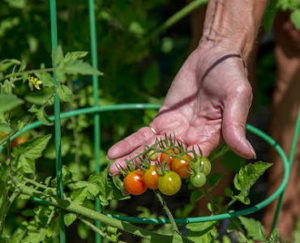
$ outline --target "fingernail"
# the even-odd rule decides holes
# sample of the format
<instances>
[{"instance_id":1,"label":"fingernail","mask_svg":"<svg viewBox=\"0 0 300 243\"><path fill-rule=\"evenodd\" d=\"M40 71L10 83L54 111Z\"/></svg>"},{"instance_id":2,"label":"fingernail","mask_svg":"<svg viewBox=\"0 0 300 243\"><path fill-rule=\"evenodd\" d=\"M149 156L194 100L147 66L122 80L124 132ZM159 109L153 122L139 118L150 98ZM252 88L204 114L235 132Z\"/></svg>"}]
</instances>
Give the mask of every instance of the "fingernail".
<instances>
[{"instance_id":1,"label":"fingernail","mask_svg":"<svg viewBox=\"0 0 300 243\"><path fill-rule=\"evenodd\" d=\"M256 153L254 149L250 143L251 142L247 141L248 142L248 146L250 149L253 155L252 159L253 158L254 159L258 158L256 156Z\"/></svg>"}]
</instances>

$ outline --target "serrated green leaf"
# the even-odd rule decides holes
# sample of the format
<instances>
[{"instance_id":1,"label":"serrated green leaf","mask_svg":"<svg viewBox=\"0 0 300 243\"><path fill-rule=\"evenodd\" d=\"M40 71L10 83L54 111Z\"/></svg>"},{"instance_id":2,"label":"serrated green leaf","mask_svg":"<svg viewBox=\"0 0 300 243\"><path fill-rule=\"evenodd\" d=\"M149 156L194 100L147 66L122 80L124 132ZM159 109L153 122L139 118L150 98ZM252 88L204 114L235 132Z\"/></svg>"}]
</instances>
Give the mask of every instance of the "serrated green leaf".
<instances>
[{"instance_id":1,"label":"serrated green leaf","mask_svg":"<svg viewBox=\"0 0 300 243\"><path fill-rule=\"evenodd\" d=\"M44 108L37 108L34 104L29 110L29 112L35 113L37 117L38 120L43 124L49 126L53 124L53 122L51 122L48 118L47 114L45 112Z\"/></svg>"},{"instance_id":2,"label":"serrated green leaf","mask_svg":"<svg viewBox=\"0 0 300 243\"><path fill-rule=\"evenodd\" d=\"M215 238L216 232L216 228L215 228L217 223L213 221L209 222L207 222L191 223L186 225L186 228L189 230L187 234L187 238L193 242L197 243L201 242L202 243L211 243L216 237Z\"/></svg>"},{"instance_id":3,"label":"serrated green leaf","mask_svg":"<svg viewBox=\"0 0 300 243\"><path fill-rule=\"evenodd\" d=\"M226 235L225 234L222 238L222 243L232 243L231 239Z\"/></svg>"},{"instance_id":4,"label":"serrated green leaf","mask_svg":"<svg viewBox=\"0 0 300 243\"><path fill-rule=\"evenodd\" d=\"M61 101L66 102L70 102L72 101L72 97L73 95L71 89L70 89L65 85L59 85L57 88L57 92Z\"/></svg>"},{"instance_id":5,"label":"serrated green leaf","mask_svg":"<svg viewBox=\"0 0 300 243\"><path fill-rule=\"evenodd\" d=\"M298 10L293 11L290 16L292 22L297 30L300 30L300 9L296 9Z\"/></svg>"},{"instance_id":6,"label":"serrated green leaf","mask_svg":"<svg viewBox=\"0 0 300 243\"><path fill-rule=\"evenodd\" d=\"M52 55L52 62L54 67L58 65L63 59L64 57L63 52L61 46L58 46L53 50Z\"/></svg>"},{"instance_id":7,"label":"serrated green leaf","mask_svg":"<svg viewBox=\"0 0 300 243\"><path fill-rule=\"evenodd\" d=\"M172 243L183 243L183 239L181 235L179 233L175 232L174 231L172 238Z\"/></svg>"},{"instance_id":8,"label":"serrated green leaf","mask_svg":"<svg viewBox=\"0 0 300 243\"><path fill-rule=\"evenodd\" d=\"M34 175L35 173L35 165L34 160L26 158L26 157L21 154L19 158L17 160L18 165L17 166L18 171L20 171L25 174Z\"/></svg>"},{"instance_id":9,"label":"serrated green leaf","mask_svg":"<svg viewBox=\"0 0 300 243\"><path fill-rule=\"evenodd\" d=\"M263 226L260 222L251 218L248 218L241 216L240 215L239 219L246 230L247 234L247 237L251 238L254 240L266 241L266 238Z\"/></svg>"},{"instance_id":10,"label":"serrated green leaf","mask_svg":"<svg viewBox=\"0 0 300 243\"><path fill-rule=\"evenodd\" d=\"M0 94L0 114L8 111L11 110L16 107L22 104L23 102L24 101L20 99L16 96L11 94Z\"/></svg>"},{"instance_id":11,"label":"serrated green leaf","mask_svg":"<svg viewBox=\"0 0 300 243\"><path fill-rule=\"evenodd\" d=\"M15 65L19 65L22 63L18 60L14 59L3 59L5 60L1 60L0 63L0 72L2 72L6 70L12 66Z\"/></svg>"},{"instance_id":12,"label":"serrated green leaf","mask_svg":"<svg viewBox=\"0 0 300 243\"><path fill-rule=\"evenodd\" d=\"M88 181L79 181L71 185L75 189L79 189L83 188L87 189L87 193L92 197L94 197L99 193L99 189L97 185Z\"/></svg>"},{"instance_id":13,"label":"serrated green leaf","mask_svg":"<svg viewBox=\"0 0 300 243\"><path fill-rule=\"evenodd\" d=\"M10 126L6 123L0 123L0 133L8 134L12 131L11 130Z\"/></svg>"},{"instance_id":14,"label":"serrated green leaf","mask_svg":"<svg viewBox=\"0 0 300 243\"><path fill-rule=\"evenodd\" d=\"M267 242L270 243L276 243L280 242L279 239L279 234L278 229L274 229L271 234ZM294 242L298 242L297 240Z\"/></svg>"},{"instance_id":15,"label":"serrated green leaf","mask_svg":"<svg viewBox=\"0 0 300 243\"><path fill-rule=\"evenodd\" d=\"M44 87L53 87L54 85L54 80L52 76L47 72L45 71L41 71L43 72L38 72L34 73L37 78L39 78L42 82Z\"/></svg>"},{"instance_id":16,"label":"serrated green leaf","mask_svg":"<svg viewBox=\"0 0 300 243\"><path fill-rule=\"evenodd\" d=\"M112 186L107 179L107 175L106 172L103 171L102 173L98 174L91 175L89 178L89 180L97 185L99 189L99 197L102 206L106 206L109 205L109 200L111 200L113 196Z\"/></svg>"},{"instance_id":17,"label":"serrated green leaf","mask_svg":"<svg viewBox=\"0 0 300 243\"><path fill-rule=\"evenodd\" d=\"M40 157L41 157L42 153L46 147L51 137L51 135L45 135L47 136L43 136L35 138L34 138L24 143L19 145L18 147L14 149L13 154L16 157L21 156L21 155L30 160L34 160Z\"/></svg>"},{"instance_id":18,"label":"serrated green leaf","mask_svg":"<svg viewBox=\"0 0 300 243\"><path fill-rule=\"evenodd\" d=\"M251 188L262 174L271 166L271 164L265 162L259 161L253 164L249 164L241 168L239 172L235 175L234 180L234 185L237 190L241 192L237 195L232 196L245 204L249 204L250 202L248 195Z\"/></svg>"},{"instance_id":19,"label":"serrated green leaf","mask_svg":"<svg viewBox=\"0 0 300 243\"><path fill-rule=\"evenodd\" d=\"M78 215L71 213L67 213L69 214L65 214L64 217L64 222L67 227L69 226L76 220L77 216Z\"/></svg>"},{"instance_id":20,"label":"serrated green leaf","mask_svg":"<svg viewBox=\"0 0 300 243\"><path fill-rule=\"evenodd\" d=\"M65 56L64 60L68 61L69 60L75 60L80 59L84 57L89 53L85 51L75 51L73 52L68 52Z\"/></svg>"},{"instance_id":21,"label":"serrated green leaf","mask_svg":"<svg viewBox=\"0 0 300 243\"><path fill-rule=\"evenodd\" d=\"M40 230L33 231L29 231L27 236L23 239L22 240L23 243L38 243L45 242L46 237L47 233L47 229L38 229Z\"/></svg>"},{"instance_id":22,"label":"serrated green leaf","mask_svg":"<svg viewBox=\"0 0 300 243\"><path fill-rule=\"evenodd\" d=\"M73 60L66 63L64 63L64 65L62 68L65 73L74 75L78 74L87 75L102 75L102 73L98 70L94 68L89 64L84 62L81 60Z\"/></svg>"},{"instance_id":23,"label":"serrated green leaf","mask_svg":"<svg viewBox=\"0 0 300 243\"><path fill-rule=\"evenodd\" d=\"M44 88L41 90L36 92L30 93L29 94L25 96L25 100L31 103L38 105L42 105L49 101L50 98L53 94L53 89L51 88Z\"/></svg>"}]
</instances>

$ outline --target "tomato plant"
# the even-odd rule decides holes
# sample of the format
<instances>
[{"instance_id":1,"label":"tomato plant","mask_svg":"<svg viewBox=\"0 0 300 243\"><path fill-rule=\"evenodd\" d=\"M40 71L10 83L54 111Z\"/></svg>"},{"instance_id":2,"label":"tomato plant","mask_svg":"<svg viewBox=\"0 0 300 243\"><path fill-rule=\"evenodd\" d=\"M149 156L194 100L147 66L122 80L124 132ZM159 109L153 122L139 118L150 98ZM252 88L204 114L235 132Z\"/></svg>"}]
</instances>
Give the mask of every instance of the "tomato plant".
<instances>
[{"instance_id":1,"label":"tomato plant","mask_svg":"<svg viewBox=\"0 0 300 243\"><path fill-rule=\"evenodd\" d=\"M176 194L180 189L182 184L180 176L176 173L172 171L168 172L159 178L158 183L158 187L159 191L165 195L166 195L170 196Z\"/></svg>"},{"instance_id":2,"label":"tomato plant","mask_svg":"<svg viewBox=\"0 0 300 243\"><path fill-rule=\"evenodd\" d=\"M188 178L190 175L190 162L192 159L192 157L187 154L185 154L180 157L182 158L175 157L172 162L171 166L171 170L175 172L183 179Z\"/></svg>"},{"instance_id":3,"label":"tomato plant","mask_svg":"<svg viewBox=\"0 0 300 243\"><path fill-rule=\"evenodd\" d=\"M159 176L158 172L156 168L157 167L153 165L143 173L143 178L144 184L145 184L147 188L152 189L158 189L158 184Z\"/></svg>"},{"instance_id":4,"label":"tomato plant","mask_svg":"<svg viewBox=\"0 0 300 243\"><path fill-rule=\"evenodd\" d=\"M127 192L133 195L140 195L144 193L147 189L147 188L143 181L143 175L142 171L138 170L133 170L135 171L130 172L125 176L124 181L124 185Z\"/></svg>"}]
</instances>

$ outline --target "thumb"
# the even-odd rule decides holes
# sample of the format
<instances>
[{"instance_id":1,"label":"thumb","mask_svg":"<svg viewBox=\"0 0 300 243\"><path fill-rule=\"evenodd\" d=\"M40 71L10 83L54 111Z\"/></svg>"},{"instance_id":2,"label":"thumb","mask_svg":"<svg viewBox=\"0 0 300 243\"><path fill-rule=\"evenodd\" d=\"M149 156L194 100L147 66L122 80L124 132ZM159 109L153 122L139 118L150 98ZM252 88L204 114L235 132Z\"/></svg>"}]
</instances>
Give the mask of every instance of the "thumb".
<instances>
[{"instance_id":1,"label":"thumb","mask_svg":"<svg viewBox=\"0 0 300 243\"><path fill-rule=\"evenodd\" d=\"M252 99L252 92L249 83L244 87L240 87L234 95L229 97L226 101L224 105L223 117L222 128L222 134L225 141L232 150L239 155L245 158L256 158L256 155L254 149L246 138L245 133L245 126L249 110L251 105Z\"/></svg>"}]
</instances>

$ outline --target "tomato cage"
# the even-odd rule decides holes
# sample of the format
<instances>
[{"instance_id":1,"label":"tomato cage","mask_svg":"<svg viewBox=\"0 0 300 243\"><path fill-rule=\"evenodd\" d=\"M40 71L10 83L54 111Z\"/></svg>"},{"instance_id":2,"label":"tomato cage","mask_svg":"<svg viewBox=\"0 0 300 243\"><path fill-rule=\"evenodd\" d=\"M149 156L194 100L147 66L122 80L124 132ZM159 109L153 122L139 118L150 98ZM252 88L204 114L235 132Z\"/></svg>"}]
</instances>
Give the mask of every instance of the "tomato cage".
<instances>
[{"instance_id":1,"label":"tomato cage","mask_svg":"<svg viewBox=\"0 0 300 243\"><path fill-rule=\"evenodd\" d=\"M98 106L99 101L98 92L98 76L92 76L93 86L93 96L94 106L61 113L59 96L55 93L54 104L54 115L49 117L50 121L54 121L56 156L57 195L58 199L63 199L62 165L61 156L61 119L76 116L83 114L93 114L94 118L94 142L95 174L101 173L100 168L100 143L101 145L100 115L105 112L110 112L114 111L127 110L159 109L159 105L149 104L122 104L102 106ZM284 167L283 178L281 184L274 193L262 201L251 207L238 211L209 216L181 218L175 219L176 223L180 224L195 223L207 221L216 221L253 213L265 207L277 198L279 198L274 217L272 229L276 227L284 196L284 192L288 182L290 170L293 160L296 148L297 140L300 130L300 111L299 111L290 153L288 158L280 146L269 136L262 131L255 127L247 124L246 129L260 138L273 147L280 156ZM98 68L97 44L96 31L94 0L89 0L90 39L91 53L91 60L93 68ZM106 216L128 222L132 223L147 224L167 224L171 222L166 218L150 218L132 217L107 214ZM56 10L56 0L50 0L51 35L52 51L57 47L57 33ZM66 242L65 228L62 210L59 211L60 223L60 243ZM11 139L12 140L23 133L32 129L42 126L41 121L36 121L27 126L23 129L15 134ZM100 200L95 200L95 210L101 212ZM42 204L47 202L37 197L31 199ZM95 242L101 242L101 237L97 232L95 235ZM96 219L95 223L96 227L100 228L100 221ZM58 81L54 73L55 88L57 87ZM207 1L195 1L199 5Z\"/></svg>"}]
</instances>

